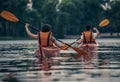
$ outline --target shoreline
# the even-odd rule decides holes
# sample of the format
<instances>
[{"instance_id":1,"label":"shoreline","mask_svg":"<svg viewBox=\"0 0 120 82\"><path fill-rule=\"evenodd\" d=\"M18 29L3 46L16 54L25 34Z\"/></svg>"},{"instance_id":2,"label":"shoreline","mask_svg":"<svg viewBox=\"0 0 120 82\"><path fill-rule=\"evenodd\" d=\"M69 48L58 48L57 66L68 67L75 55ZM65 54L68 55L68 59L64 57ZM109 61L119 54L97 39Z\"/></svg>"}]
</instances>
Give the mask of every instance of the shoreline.
<instances>
[{"instance_id":1,"label":"shoreline","mask_svg":"<svg viewBox=\"0 0 120 82\"><path fill-rule=\"evenodd\" d=\"M5 37L0 37L0 40L35 40L35 39L28 36L29 37L16 37L4 36ZM109 33L102 33L96 38L120 38L120 32L119 34L117 33L113 33L112 35ZM80 38L81 35L65 35L64 38L57 38L60 39L76 39Z\"/></svg>"},{"instance_id":2,"label":"shoreline","mask_svg":"<svg viewBox=\"0 0 120 82\"><path fill-rule=\"evenodd\" d=\"M96 38L120 38L120 33L112 33L112 35L109 33L100 33L100 35ZM80 37L82 35L65 35L65 39L75 39Z\"/></svg>"}]
</instances>

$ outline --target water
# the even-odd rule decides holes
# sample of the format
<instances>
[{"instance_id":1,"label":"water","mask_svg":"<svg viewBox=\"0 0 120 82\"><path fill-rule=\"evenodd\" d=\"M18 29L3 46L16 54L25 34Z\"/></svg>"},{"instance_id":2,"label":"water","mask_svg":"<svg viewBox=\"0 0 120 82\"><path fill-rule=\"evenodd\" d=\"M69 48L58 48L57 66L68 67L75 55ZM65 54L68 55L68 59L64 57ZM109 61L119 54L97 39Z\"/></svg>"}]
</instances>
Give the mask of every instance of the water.
<instances>
[{"instance_id":1,"label":"water","mask_svg":"<svg viewBox=\"0 0 120 82\"><path fill-rule=\"evenodd\" d=\"M34 53L37 48L37 41L33 40L29 40L7 41L0 41L0 82L69 82L67 81L74 82L120 82L120 39L98 39L99 47L94 53L96 53L92 55L91 59L85 60L80 58L76 59L73 57L77 54L76 53L66 54L61 53L60 57L53 57L52 60L53 61L51 65L45 69L38 64L35 57L34 58ZM67 40L62 40L68 43L75 41L73 40L65 39Z\"/></svg>"}]
</instances>

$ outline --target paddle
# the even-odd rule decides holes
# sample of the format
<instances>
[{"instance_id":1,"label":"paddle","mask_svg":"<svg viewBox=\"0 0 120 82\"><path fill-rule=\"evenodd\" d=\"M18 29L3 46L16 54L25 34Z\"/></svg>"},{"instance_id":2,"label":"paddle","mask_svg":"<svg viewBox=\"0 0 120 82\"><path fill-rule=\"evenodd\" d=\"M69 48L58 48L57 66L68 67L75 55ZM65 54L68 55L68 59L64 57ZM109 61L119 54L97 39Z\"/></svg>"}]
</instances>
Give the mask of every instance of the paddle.
<instances>
[{"instance_id":1,"label":"paddle","mask_svg":"<svg viewBox=\"0 0 120 82\"><path fill-rule=\"evenodd\" d=\"M27 24L17 18L14 14L8 11L4 10L1 12L1 17L2 17L7 20L13 22L19 22L23 24ZM80 49L75 47L73 47L69 45L68 44L61 41L57 39L60 43L61 42L75 50L79 55L87 54L87 53ZM40 31L32 26L31 27L32 29L36 31Z\"/></svg>"},{"instance_id":2,"label":"paddle","mask_svg":"<svg viewBox=\"0 0 120 82\"><path fill-rule=\"evenodd\" d=\"M98 25L98 26L95 27L102 27L106 26L111 22L107 19L103 19ZM62 50L67 50L69 47L70 46L64 45L62 48ZM73 42L69 45L72 45L76 42ZM77 41L81 38L79 38L75 41Z\"/></svg>"},{"instance_id":3,"label":"paddle","mask_svg":"<svg viewBox=\"0 0 120 82\"><path fill-rule=\"evenodd\" d=\"M2 17L7 20L13 22L19 22L23 24L27 24L26 23L20 20L12 13L6 10L3 10L1 13L1 17ZM32 26L30 26L33 30L38 31L40 31L38 29Z\"/></svg>"},{"instance_id":4,"label":"paddle","mask_svg":"<svg viewBox=\"0 0 120 82\"><path fill-rule=\"evenodd\" d=\"M58 41L70 47L78 53L77 55L81 56L86 55L88 55L87 52L84 51L79 48L75 47L72 46L68 44L63 42L63 41L57 39L57 41Z\"/></svg>"}]
</instances>

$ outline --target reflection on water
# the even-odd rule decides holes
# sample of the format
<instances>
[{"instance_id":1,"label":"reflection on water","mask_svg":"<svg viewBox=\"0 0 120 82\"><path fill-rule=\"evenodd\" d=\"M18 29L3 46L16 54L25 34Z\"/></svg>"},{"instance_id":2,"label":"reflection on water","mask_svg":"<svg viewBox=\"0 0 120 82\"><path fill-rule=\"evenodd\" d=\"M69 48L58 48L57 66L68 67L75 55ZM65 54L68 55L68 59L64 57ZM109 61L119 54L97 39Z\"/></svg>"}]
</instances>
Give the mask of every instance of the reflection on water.
<instances>
[{"instance_id":1,"label":"reflection on water","mask_svg":"<svg viewBox=\"0 0 120 82\"><path fill-rule=\"evenodd\" d=\"M99 48L98 46L97 50L93 50L93 52L89 52L88 58L84 60L84 58L74 58L74 56L78 55L75 53L62 53L61 52L60 57L52 57L51 60L41 63L38 63L35 58L34 53L37 48L37 41L32 40L14 41L0 41L0 82L69 82L67 81L76 82L119 82L120 80L120 39L101 39L97 42L99 42ZM70 42L75 41L73 40L65 40L63 41Z\"/></svg>"}]
</instances>

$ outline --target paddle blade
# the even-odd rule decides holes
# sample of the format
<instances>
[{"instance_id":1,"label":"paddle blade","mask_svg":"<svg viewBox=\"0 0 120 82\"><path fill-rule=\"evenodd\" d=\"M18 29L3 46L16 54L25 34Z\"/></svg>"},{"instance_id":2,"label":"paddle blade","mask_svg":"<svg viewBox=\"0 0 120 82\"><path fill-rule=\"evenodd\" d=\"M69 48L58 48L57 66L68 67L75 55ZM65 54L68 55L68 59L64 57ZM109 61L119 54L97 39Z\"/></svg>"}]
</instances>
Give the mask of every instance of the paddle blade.
<instances>
[{"instance_id":1,"label":"paddle blade","mask_svg":"<svg viewBox=\"0 0 120 82\"><path fill-rule=\"evenodd\" d=\"M89 59L89 54L86 52L78 48L74 47L73 48L77 53L74 58L76 59L80 58L84 58L82 59L85 60L85 61Z\"/></svg>"},{"instance_id":2,"label":"paddle blade","mask_svg":"<svg viewBox=\"0 0 120 82\"><path fill-rule=\"evenodd\" d=\"M105 19L103 20L99 23L100 28L101 27L103 27L109 24L111 22L107 19Z\"/></svg>"},{"instance_id":3,"label":"paddle blade","mask_svg":"<svg viewBox=\"0 0 120 82\"><path fill-rule=\"evenodd\" d=\"M70 47L73 49L77 52L80 57L84 55L88 55L88 53L80 49L75 47Z\"/></svg>"},{"instance_id":4,"label":"paddle blade","mask_svg":"<svg viewBox=\"0 0 120 82\"><path fill-rule=\"evenodd\" d=\"M65 45L60 49L62 50L66 50L70 47L66 45Z\"/></svg>"},{"instance_id":5,"label":"paddle blade","mask_svg":"<svg viewBox=\"0 0 120 82\"><path fill-rule=\"evenodd\" d=\"M8 11L4 10L1 12L1 17L2 17L7 20L13 22L18 22L19 20L15 15Z\"/></svg>"}]
</instances>

